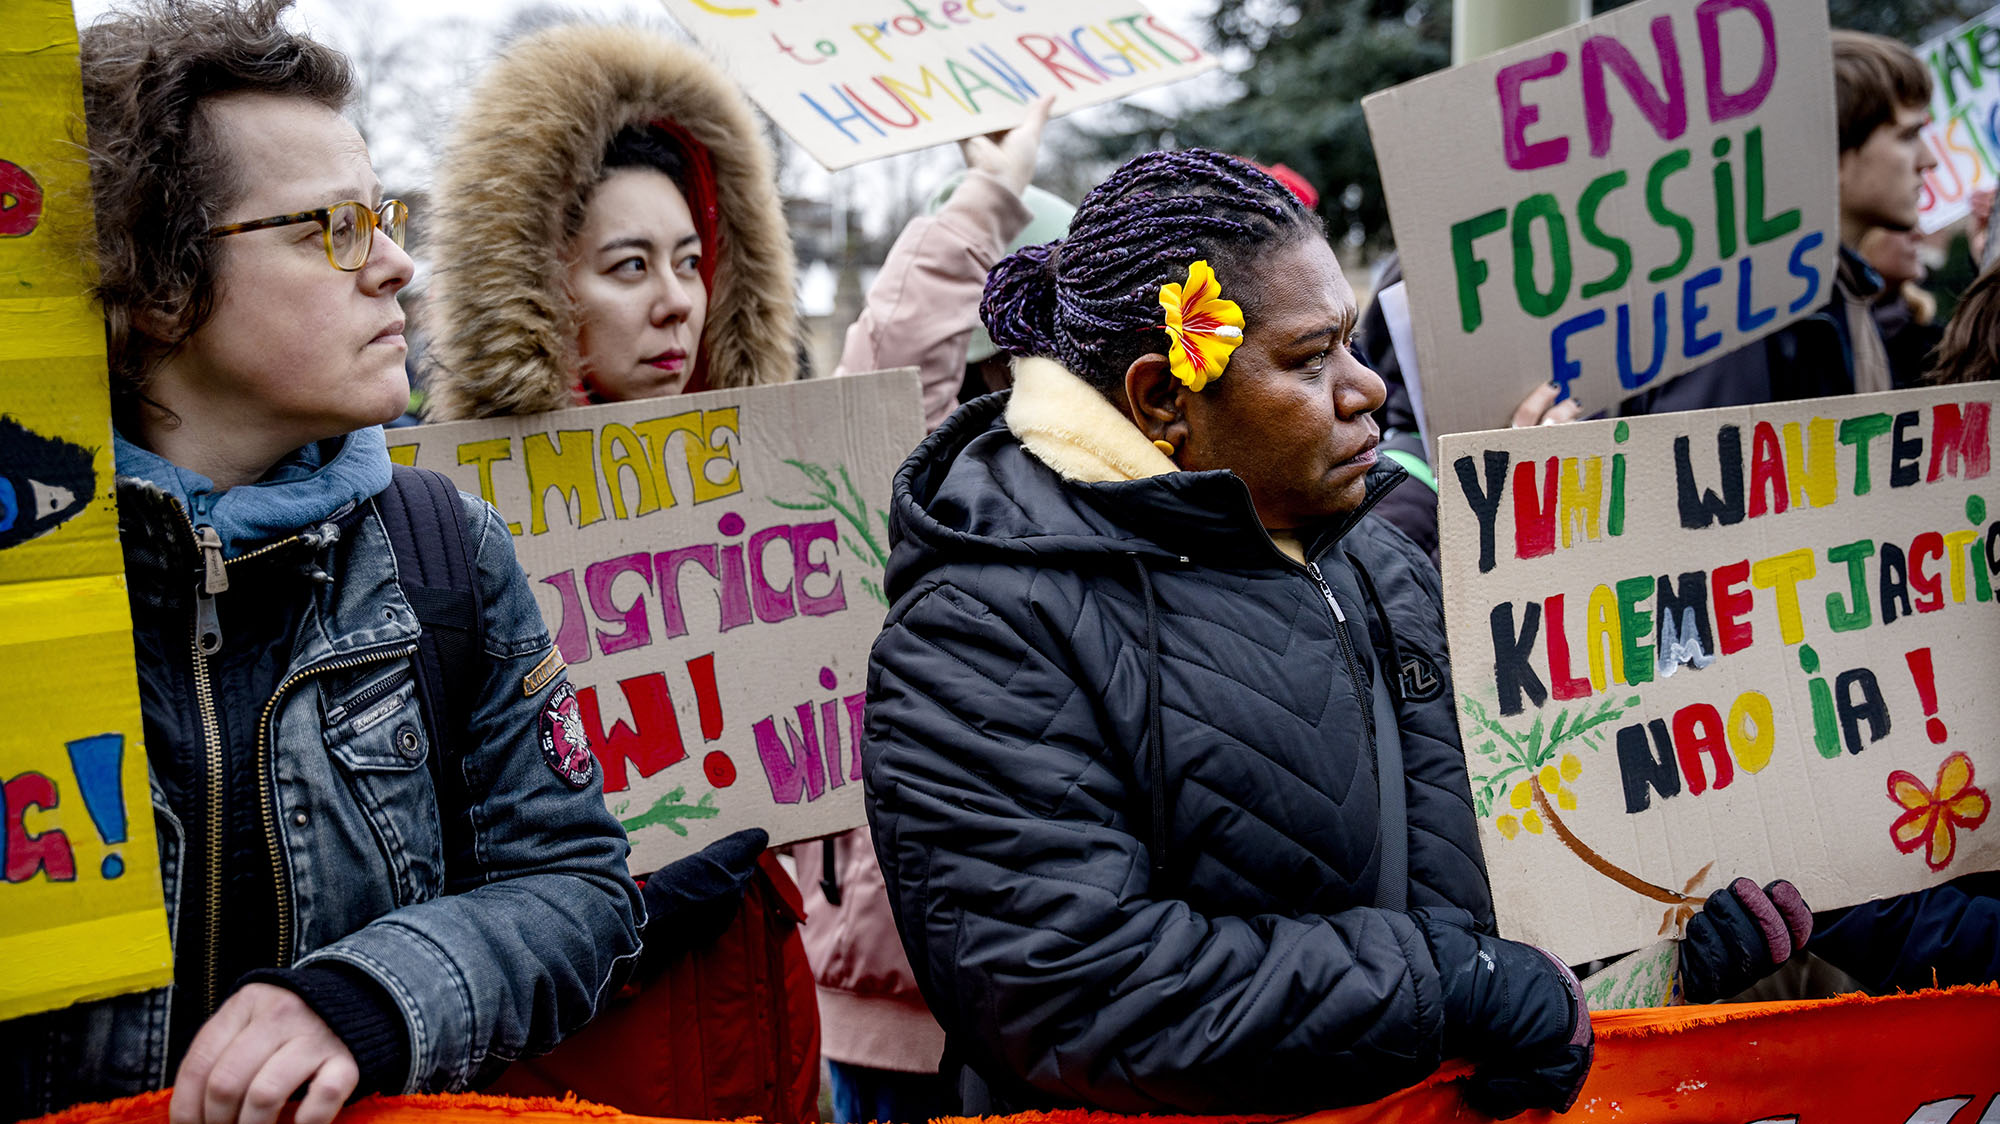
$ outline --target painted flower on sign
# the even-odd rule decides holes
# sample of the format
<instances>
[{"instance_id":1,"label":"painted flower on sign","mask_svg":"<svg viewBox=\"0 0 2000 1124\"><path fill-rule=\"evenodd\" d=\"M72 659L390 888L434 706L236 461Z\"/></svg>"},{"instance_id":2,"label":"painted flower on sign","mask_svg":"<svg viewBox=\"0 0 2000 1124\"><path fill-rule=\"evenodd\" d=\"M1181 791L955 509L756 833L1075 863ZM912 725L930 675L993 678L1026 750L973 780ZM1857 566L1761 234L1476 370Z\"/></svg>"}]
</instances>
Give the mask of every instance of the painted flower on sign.
<instances>
[{"instance_id":1,"label":"painted flower on sign","mask_svg":"<svg viewBox=\"0 0 2000 1124\"><path fill-rule=\"evenodd\" d=\"M1925 847L1925 861L1932 871L1943 871L1954 858L1958 829L1975 830L1987 819L1992 803L1986 791L1974 785L1974 765L1964 752L1954 752L1941 763L1935 785L1928 787L1908 771L1894 770L1887 778L1888 794L1904 811L1890 826L1891 839L1899 851L1910 854L1920 846Z\"/></svg>"},{"instance_id":2,"label":"painted flower on sign","mask_svg":"<svg viewBox=\"0 0 2000 1124\"><path fill-rule=\"evenodd\" d=\"M1165 315L1163 327L1171 339L1168 358L1173 375L1195 392L1201 391L1208 382L1221 376L1234 350L1243 341L1244 319L1239 305L1221 297L1219 282L1207 260L1197 260L1190 266L1186 283L1168 283L1162 286L1159 299Z\"/></svg>"}]
</instances>

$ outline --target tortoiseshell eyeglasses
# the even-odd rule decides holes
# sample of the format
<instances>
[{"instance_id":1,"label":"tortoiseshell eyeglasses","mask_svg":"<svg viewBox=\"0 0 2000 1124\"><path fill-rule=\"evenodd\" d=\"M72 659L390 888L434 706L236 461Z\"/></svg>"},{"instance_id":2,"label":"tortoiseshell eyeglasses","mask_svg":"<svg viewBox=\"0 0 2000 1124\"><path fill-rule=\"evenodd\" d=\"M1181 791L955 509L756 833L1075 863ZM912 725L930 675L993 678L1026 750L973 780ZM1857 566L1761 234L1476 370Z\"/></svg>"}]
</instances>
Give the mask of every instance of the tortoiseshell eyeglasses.
<instances>
[{"instance_id":1,"label":"tortoiseshell eyeglasses","mask_svg":"<svg viewBox=\"0 0 2000 1124\"><path fill-rule=\"evenodd\" d=\"M329 263L339 270L349 272L360 270L370 257L374 233L379 228L398 246L403 246L409 208L399 200L391 199L372 209L362 202L347 200L319 209L215 226L208 231L211 237L219 237L256 230L303 224L310 222L321 225L323 244Z\"/></svg>"}]
</instances>

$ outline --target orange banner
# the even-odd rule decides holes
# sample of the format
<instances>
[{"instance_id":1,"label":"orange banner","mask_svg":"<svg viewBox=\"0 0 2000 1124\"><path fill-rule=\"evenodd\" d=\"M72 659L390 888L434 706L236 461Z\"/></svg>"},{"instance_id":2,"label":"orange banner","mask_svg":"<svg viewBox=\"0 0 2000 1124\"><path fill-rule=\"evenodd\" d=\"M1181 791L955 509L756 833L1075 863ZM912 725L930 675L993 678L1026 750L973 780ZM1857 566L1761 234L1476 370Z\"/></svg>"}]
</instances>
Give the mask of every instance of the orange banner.
<instances>
[{"instance_id":1,"label":"orange banner","mask_svg":"<svg viewBox=\"0 0 2000 1124\"><path fill-rule=\"evenodd\" d=\"M2000 987L1986 986L1890 997L1602 1012L1592 1018L1599 1039L1595 1066L1577 1105L1568 1114L1529 1113L1517 1120L1698 1124L2000 1124ZM344 1109L340 1124L647 1124L648 1119L577 1101L531 1101L464 1095L372 1098ZM1423 1084L1371 1105L1312 1114L1297 1124L1391 1124L1479 1119L1461 1101L1453 1084L1465 1068L1448 1067ZM43 1119L36 1124L166 1124L166 1092L106 1104L83 1106ZM947 1124L1104 1124L1124 1118L1087 1111L1068 1111ZM1150 1117L1157 1124L1239 1124L1272 1116Z\"/></svg>"}]
</instances>

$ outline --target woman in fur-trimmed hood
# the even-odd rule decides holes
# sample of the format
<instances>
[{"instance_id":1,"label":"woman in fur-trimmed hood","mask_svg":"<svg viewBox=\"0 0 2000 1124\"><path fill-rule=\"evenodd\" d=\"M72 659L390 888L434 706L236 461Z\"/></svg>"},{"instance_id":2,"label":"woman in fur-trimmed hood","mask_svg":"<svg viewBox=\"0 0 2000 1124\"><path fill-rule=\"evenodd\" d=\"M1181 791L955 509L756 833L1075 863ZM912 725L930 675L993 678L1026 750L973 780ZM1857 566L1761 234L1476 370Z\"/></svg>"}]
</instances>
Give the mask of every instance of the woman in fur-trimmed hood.
<instances>
[{"instance_id":1,"label":"woman in fur-trimmed hood","mask_svg":"<svg viewBox=\"0 0 2000 1124\"><path fill-rule=\"evenodd\" d=\"M778 199L770 150L740 92L699 52L633 27L561 26L522 39L505 51L474 91L444 160L434 241L436 331L427 415L433 420L501 416L790 380L796 376L792 251ZM805 917L798 889L752 828L644 876L645 943L634 978L564 1048L514 1064L488 1090L516 1095L578 1095L634 1113L695 1119L758 1117L781 1124L816 1120L819 1032L812 978L797 926Z\"/></svg>"},{"instance_id":2,"label":"woman in fur-trimmed hood","mask_svg":"<svg viewBox=\"0 0 2000 1124\"><path fill-rule=\"evenodd\" d=\"M565 277L592 191L605 181L613 142L636 127L660 135L685 158L684 193L702 243L698 274L707 296L705 323L680 392L788 381L796 377L794 263L768 143L739 90L698 50L632 27L574 25L550 29L517 42L489 69L469 100L443 163L431 251L435 264L431 318L437 326L425 414L434 421L537 412L594 401L578 372L579 314Z\"/></svg>"}]
</instances>

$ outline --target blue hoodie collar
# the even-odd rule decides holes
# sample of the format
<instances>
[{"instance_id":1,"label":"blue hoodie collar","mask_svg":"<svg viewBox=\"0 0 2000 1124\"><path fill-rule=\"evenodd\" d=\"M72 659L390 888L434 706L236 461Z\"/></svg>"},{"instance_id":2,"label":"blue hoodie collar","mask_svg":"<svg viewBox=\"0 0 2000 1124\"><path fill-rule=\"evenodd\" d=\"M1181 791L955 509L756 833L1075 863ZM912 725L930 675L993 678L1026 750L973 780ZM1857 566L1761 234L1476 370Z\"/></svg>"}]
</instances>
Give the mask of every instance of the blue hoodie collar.
<instances>
[{"instance_id":1,"label":"blue hoodie collar","mask_svg":"<svg viewBox=\"0 0 2000 1124\"><path fill-rule=\"evenodd\" d=\"M368 427L345 436L303 446L279 462L256 483L217 492L210 478L181 467L114 432L116 472L121 476L138 478L162 489L180 503L194 523L214 526L228 558L328 519L345 508L380 493L391 481L391 465L382 428Z\"/></svg>"}]
</instances>

